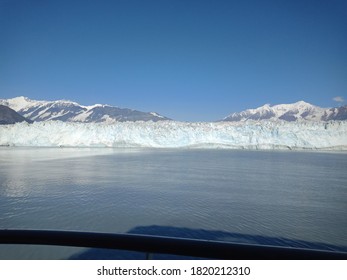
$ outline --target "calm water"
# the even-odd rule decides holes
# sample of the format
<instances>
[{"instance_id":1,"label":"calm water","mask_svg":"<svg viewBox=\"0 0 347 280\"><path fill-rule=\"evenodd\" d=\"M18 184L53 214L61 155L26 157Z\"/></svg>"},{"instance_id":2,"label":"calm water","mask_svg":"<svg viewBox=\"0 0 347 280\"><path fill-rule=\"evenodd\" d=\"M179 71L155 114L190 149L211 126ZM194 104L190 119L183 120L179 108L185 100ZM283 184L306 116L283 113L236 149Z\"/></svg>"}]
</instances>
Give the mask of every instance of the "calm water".
<instances>
[{"instance_id":1,"label":"calm water","mask_svg":"<svg viewBox=\"0 0 347 280\"><path fill-rule=\"evenodd\" d=\"M242 242L280 245L293 242L294 246L309 246L321 245L329 247L339 246L347 251L347 153L259 151L204 150L92 149L8 148L2 147L0 151L0 228L54 229L111 232L119 233L132 232L235 241ZM1 245L0 258L68 258L85 249L36 246Z\"/></svg>"}]
</instances>

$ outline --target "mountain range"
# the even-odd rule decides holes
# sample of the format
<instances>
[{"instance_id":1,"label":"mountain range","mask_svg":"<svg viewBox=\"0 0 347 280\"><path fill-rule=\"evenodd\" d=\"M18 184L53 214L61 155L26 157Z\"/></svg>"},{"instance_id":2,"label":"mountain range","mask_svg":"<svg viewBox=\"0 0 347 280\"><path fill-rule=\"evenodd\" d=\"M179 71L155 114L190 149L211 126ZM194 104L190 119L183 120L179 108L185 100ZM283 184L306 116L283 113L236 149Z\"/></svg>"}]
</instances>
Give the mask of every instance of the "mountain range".
<instances>
[{"instance_id":1,"label":"mountain range","mask_svg":"<svg viewBox=\"0 0 347 280\"><path fill-rule=\"evenodd\" d=\"M124 108L120 108L108 105L97 104L90 106L84 106L74 102L65 100L51 101L42 101L32 100L26 97L21 96L10 99L0 99L0 104L7 106L14 110L24 117L36 122L42 121L57 120L68 122L98 123L103 122L108 123L130 121L153 121L168 120L170 119L153 112L148 113Z\"/></svg>"},{"instance_id":2,"label":"mountain range","mask_svg":"<svg viewBox=\"0 0 347 280\"><path fill-rule=\"evenodd\" d=\"M300 101L295 103L289 104L283 104L271 106L270 104L266 104L262 106L255 109L249 109L238 113L234 113L224 118L222 121L233 121L235 122L251 120L282 120L290 122L303 120L308 121L318 121L341 120L347 120L347 105L336 108L322 108L303 101Z\"/></svg>"},{"instance_id":3,"label":"mountain range","mask_svg":"<svg viewBox=\"0 0 347 280\"><path fill-rule=\"evenodd\" d=\"M63 100L53 101L42 101L32 100L26 97L21 96L9 99L0 99L0 105L4 105L0 109L0 116L8 116L7 120L3 117L1 124L25 121L29 122L32 121L38 122L42 121L57 120L65 122L96 123L111 123L129 121L155 121L171 120L166 117L153 112L148 113L135 110L107 105L97 104L89 106L84 106L75 102ZM303 120L310 121L347 120L347 105L334 108L322 108L303 101L290 104L282 104L272 106L268 104L255 109L250 109L240 112L231 114L220 121L231 122L243 122L249 120L268 120L273 121L282 120L290 122ZM17 112L19 116L14 117L14 112L4 108L6 106ZM20 119L21 115L24 119Z\"/></svg>"}]
</instances>

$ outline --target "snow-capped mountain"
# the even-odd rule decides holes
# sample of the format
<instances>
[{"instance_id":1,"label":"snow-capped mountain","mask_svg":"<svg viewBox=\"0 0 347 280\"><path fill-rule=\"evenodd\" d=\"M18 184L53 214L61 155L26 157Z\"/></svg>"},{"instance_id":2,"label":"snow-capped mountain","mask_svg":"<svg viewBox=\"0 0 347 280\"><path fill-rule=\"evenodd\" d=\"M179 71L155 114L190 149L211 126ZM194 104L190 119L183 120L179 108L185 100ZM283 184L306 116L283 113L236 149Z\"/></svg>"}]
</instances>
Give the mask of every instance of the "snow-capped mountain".
<instances>
[{"instance_id":1,"label":"snow-capped mountain","mask_svg":"<svg viewBox=\"0 0 347 280\"><path fill-rule=\"evenodd\" d=\"M239 113L234 113L230 115L223 119L223 121L235 121L258 120L280 120L289 121L289 122L302 120L311 121L318 121L341 120L347 120L347 106L343 106L338 108L323 108L301 101L294 103L290 104L283 104L271 106L268 104L255 109L250 109L243 111Z\"/></svg>"},{"instance_id":2,"label":"snow-capped mountain","mask_svg":"<svg viewBox=\"0 0 347 280\"><path fill-rule=\"evenodd\" d=\"M68 122L82 122L87 123L94 122L98 123L102 122L109 123L128 121L154 121L169 120L169 119L154 112L148 113L124 108L120 108L108 105L97 104L90 106L84 106L75 102L63 100L53 101L43 101L31 100L28 98L22 96L10 99L0 99L0 104L7 106L16 111L24 117L34 121L39 121L58 120Z\"/></svg>"},{"instance_id":3,"label":"snow-capped mountain","mask_svg":"<svg viewBox=\"0 0 347 280\"><path fill-rule=\"evenodd\" d=\"M8 107L3 105L0 105L0 125L9 124L13 124L19 122L26 122L31 123L31 121L25 118L19 114L15 111Z\"/></svg>"}]
</instances>

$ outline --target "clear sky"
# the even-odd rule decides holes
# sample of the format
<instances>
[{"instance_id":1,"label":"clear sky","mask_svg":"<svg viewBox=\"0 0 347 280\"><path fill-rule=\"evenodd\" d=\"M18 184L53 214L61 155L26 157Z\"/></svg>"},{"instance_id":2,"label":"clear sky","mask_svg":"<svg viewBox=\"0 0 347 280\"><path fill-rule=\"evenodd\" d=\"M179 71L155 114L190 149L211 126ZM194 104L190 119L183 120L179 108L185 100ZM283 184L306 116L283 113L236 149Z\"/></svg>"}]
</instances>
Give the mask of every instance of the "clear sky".
<instances>
[{"instance_id":1,"label":"clear sky","mask_svg":"<svg viewBox=\"0 0 347 280\"><path fill-rule=\"evenodd\" d=\"M23 95L33 99L44 100L69 99L84 105L102 103L145 111L155 111L173 119L187 121L210 121L220 119L231 113L266 104L290 103L303 100L322 107L329 107L344 104L347 97L347 1L343 0L254 0L44 0L0 0L0 98L10 98Z\"/></svg>"}]
</instances>

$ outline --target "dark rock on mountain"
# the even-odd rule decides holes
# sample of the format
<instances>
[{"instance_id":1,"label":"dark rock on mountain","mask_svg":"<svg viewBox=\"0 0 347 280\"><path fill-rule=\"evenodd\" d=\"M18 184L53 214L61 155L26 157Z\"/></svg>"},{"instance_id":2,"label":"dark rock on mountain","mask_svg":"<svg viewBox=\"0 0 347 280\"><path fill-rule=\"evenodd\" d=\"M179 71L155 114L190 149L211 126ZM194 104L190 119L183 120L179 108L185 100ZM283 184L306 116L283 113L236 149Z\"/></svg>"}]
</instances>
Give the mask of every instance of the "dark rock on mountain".
<instances>
[{"instance_id":1,"label":"dark rock on mountain","mask_svg":"<svg viewBox=\"0 0 347 280\"><path fill-rule=\"evenodd\" d=\"M3 105L0 105L0 125L8 124L12 124L25 121L25 122L32 123L32 121L25 118L19 114L15 111L8 107Z\"/></svg>"}]
</instances>

